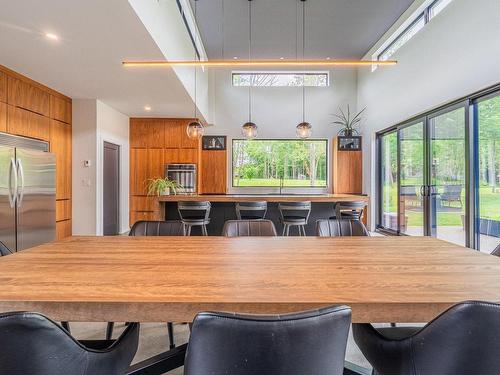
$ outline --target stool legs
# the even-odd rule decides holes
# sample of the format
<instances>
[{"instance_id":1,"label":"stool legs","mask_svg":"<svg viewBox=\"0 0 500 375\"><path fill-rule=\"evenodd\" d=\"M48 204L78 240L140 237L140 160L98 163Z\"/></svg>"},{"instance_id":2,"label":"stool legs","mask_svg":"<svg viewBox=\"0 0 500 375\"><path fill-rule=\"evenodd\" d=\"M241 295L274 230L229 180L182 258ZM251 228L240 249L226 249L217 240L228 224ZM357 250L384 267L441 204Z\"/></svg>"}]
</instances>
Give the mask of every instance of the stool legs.
<instances>
[{"instance_id":1,"label":"stool legs","mask_svg":"<svg viewBox=\"0 0 500 375\"><path fill-rule=\"evenodd\" d=\"M172 322L168 322L167 324L169 343L169 348L171 349L175 348L174 333L173 323Z\"/></svg>"}]
</instances>

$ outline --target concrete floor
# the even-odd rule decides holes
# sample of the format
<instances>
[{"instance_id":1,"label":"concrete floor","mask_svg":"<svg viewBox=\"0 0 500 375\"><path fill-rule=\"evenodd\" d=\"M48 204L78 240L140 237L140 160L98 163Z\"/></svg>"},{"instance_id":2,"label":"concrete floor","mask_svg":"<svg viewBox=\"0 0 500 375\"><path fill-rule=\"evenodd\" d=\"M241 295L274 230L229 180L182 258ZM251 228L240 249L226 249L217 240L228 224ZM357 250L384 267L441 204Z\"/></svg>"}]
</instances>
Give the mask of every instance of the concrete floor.
<instances>
[{"instance_id":1,"label":"concrete floor","mask_svg":"<svg viewBox=\"0 0 500 375\"><path fill-rule=\"evenodd\" d=\"M138 351L134 359L134 363L138 362L160 353L168 349L168 341L166 324L141 324L140 341ZM71 323L72 334L78 339L100 339L104 338L106 326L106 323ZM360 366L369 367L369 365L355 344L350 334L346 356L347 360ZM175 324L174 328L176 344L181 344L187 342L189 335L189 329L187 324ZM124 329L124 324L120 323L115 325L115 336L117 337ZM184 371L180 368L168 373L170 375L182 375Z\"/></svg>"}]
</instances>

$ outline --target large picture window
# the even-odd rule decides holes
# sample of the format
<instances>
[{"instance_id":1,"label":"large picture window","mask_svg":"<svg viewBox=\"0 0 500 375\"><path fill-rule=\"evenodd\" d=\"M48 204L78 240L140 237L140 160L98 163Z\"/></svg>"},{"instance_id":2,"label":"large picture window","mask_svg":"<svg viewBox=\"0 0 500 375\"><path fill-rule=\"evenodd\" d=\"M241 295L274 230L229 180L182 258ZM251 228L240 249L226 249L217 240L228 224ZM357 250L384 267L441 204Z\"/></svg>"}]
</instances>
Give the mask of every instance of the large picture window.
<instances>
[{"instance_id":1,"label":"large picture window","mask_svg":"<svg viewBox=\"0 0 500 375\"><path fill-rule=\"evenodd\" d=\"M327 180L328 140L253 140L252 141L235 139L232 144L233 155L232 182L233 187L280 187L327 188Z\"/></svg>"}]
</instances>

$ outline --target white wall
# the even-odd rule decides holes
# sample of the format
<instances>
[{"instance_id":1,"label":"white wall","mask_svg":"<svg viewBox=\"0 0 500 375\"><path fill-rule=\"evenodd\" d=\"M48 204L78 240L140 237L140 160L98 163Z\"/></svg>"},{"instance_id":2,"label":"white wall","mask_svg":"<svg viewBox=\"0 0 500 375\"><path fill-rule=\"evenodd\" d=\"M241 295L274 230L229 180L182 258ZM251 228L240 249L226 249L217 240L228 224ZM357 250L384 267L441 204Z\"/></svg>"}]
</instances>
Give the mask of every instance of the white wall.
<instances>
[{"instance_id":1,"label":"white wall","mask_svg":"<svg viewBox=\"0 0 500 375\"><path fill-rule=\"evenodd\" d=\"M96 207L95 203L96 191L96 143L97 131L96 122L97 114L96 101L91 99L73 99L72 140L72 208L73 214L72 225L73 235L91 235L96 234ZM91 160L91 167L84 167L84 160Z\"/></svg>"},{"instance_id":2,"label":"white wall","mask_svg":"<svg viewBox=\"0 0 500 375\"><path fill-rule=\"evenodd\" d=\"M120 212L119 222L120 234L129 230L129 119L130 118L115 110L101 101L97 101L97 157L96 168L97 172L96 177L97 182L96 197L96 211L97 215L96 220L97 230L97 234L101 235L103 226L103 194L102 190L103 184L103 147L105 141L120 146L120 172L120 180L119 184L120 192L119 202Z\"/></svg>"},{"instance_id":3,"label":"white wall","mask_svg":"<svg viewBox=\"0 0 500 375\"><path fill-rule=\"evenodd\" d=\"M73 106L73 224L73 235L102 235L102 219L103 215L102 196L103 177L102 173L103 153L103 142L106 141L120 146L120 233L126 232L128 228L129 200L129 118L98 100L92 99L73 99ZM84 167L84 160L90 160L90 167Z\"/></svg>"},{"instance_id":4,"label":"white wall","mask_svg":"<svg viewBox=\"0 0 500 375\"><path fill-rule=\"evenodd\" d=\"M367 107L364 125L364 191L375 198L375 132L396 124L439 105L500 82L500 0L455 0L393 56L400 63L394 67L379 68L375 72L360 70L358 74L358 108Z\"/></svg>"},{"instance_id":5,"label":"white wall","mask_svg":"<svg viewBox=\"0 0 500 375\"><path fill-rule=\"evenodd\" d=\"M252 89L252 119L259 127L259 138L296 138L296 125L302 121L302 88L290 87L261 87ZM356 93L357 75L355 69L338 69L330 71L330 87L306 88L306 120L313 125L313 138L327 138L331 140L339 129L332 125L332 114L338 112L338 107L349 105L355 109L357 98ZM206 134L228 136L228 147L230 147L232 138L241 138L241 126L248 121L248 88L232 86L231 69L217 69L212 78L214 103L213 107L214 125L206 129ZM230 166L231 160L228 160L228 172L230 177Z\"/></svg>"}]
</instances>

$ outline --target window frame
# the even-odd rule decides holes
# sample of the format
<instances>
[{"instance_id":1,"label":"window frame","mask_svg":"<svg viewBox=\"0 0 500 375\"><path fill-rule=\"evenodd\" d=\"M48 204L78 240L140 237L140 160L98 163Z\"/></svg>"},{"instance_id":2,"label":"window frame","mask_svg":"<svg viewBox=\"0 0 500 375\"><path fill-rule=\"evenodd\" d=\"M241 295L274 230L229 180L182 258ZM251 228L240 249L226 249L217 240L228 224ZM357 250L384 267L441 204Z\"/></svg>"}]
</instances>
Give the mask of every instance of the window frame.
<instances>
[{"instance_id":1,"label":"window frame","mask_svg":"<svg viewBox=\"0 0 500 375\"><path fill-rule=\"evenodd\" d=\"M239 88L298 88L304 87L311 88L326 88L331 87L330 71L306 71L302 72L296 71L231 71L231 83L232 87ZM246 86L240 85L235 85L234 82L235 76L240 75L261 75L287 75L308 76L306 75L315 76L326 76L326 86L309 86L305 85L289 86L258 86L250 85Z\"/></svg>"},{"instance_id":2,"label":"window frame","mask_svg":"<svg viewBox=\"0 0 500 375\"><path fill-rule=\"evenodd\" d=\"M234 145L235 141L245 141L249 142L256 141L290 141L301 142L302 140L294 138L261 138L254 140L249 140L242 138L233 138L231 141L231 166L230 170L231 188L239 190L242 189L259 190L263 189L270 190L275 189L279 189L279 186L238 186L234 185ZM308 139L303 141L311 141L324 142L326 147L326 172L325 179L326 177L326 182L325 186L284 186L283 189L291 189L296 190L298 189L310 191L317 191L319 190L324 191L330 187L330 175L329 171L330 167L330 153L329 155L330 147L330 140L326 138L315 138L313 139Z\"/></svg>"}]
</instances>

